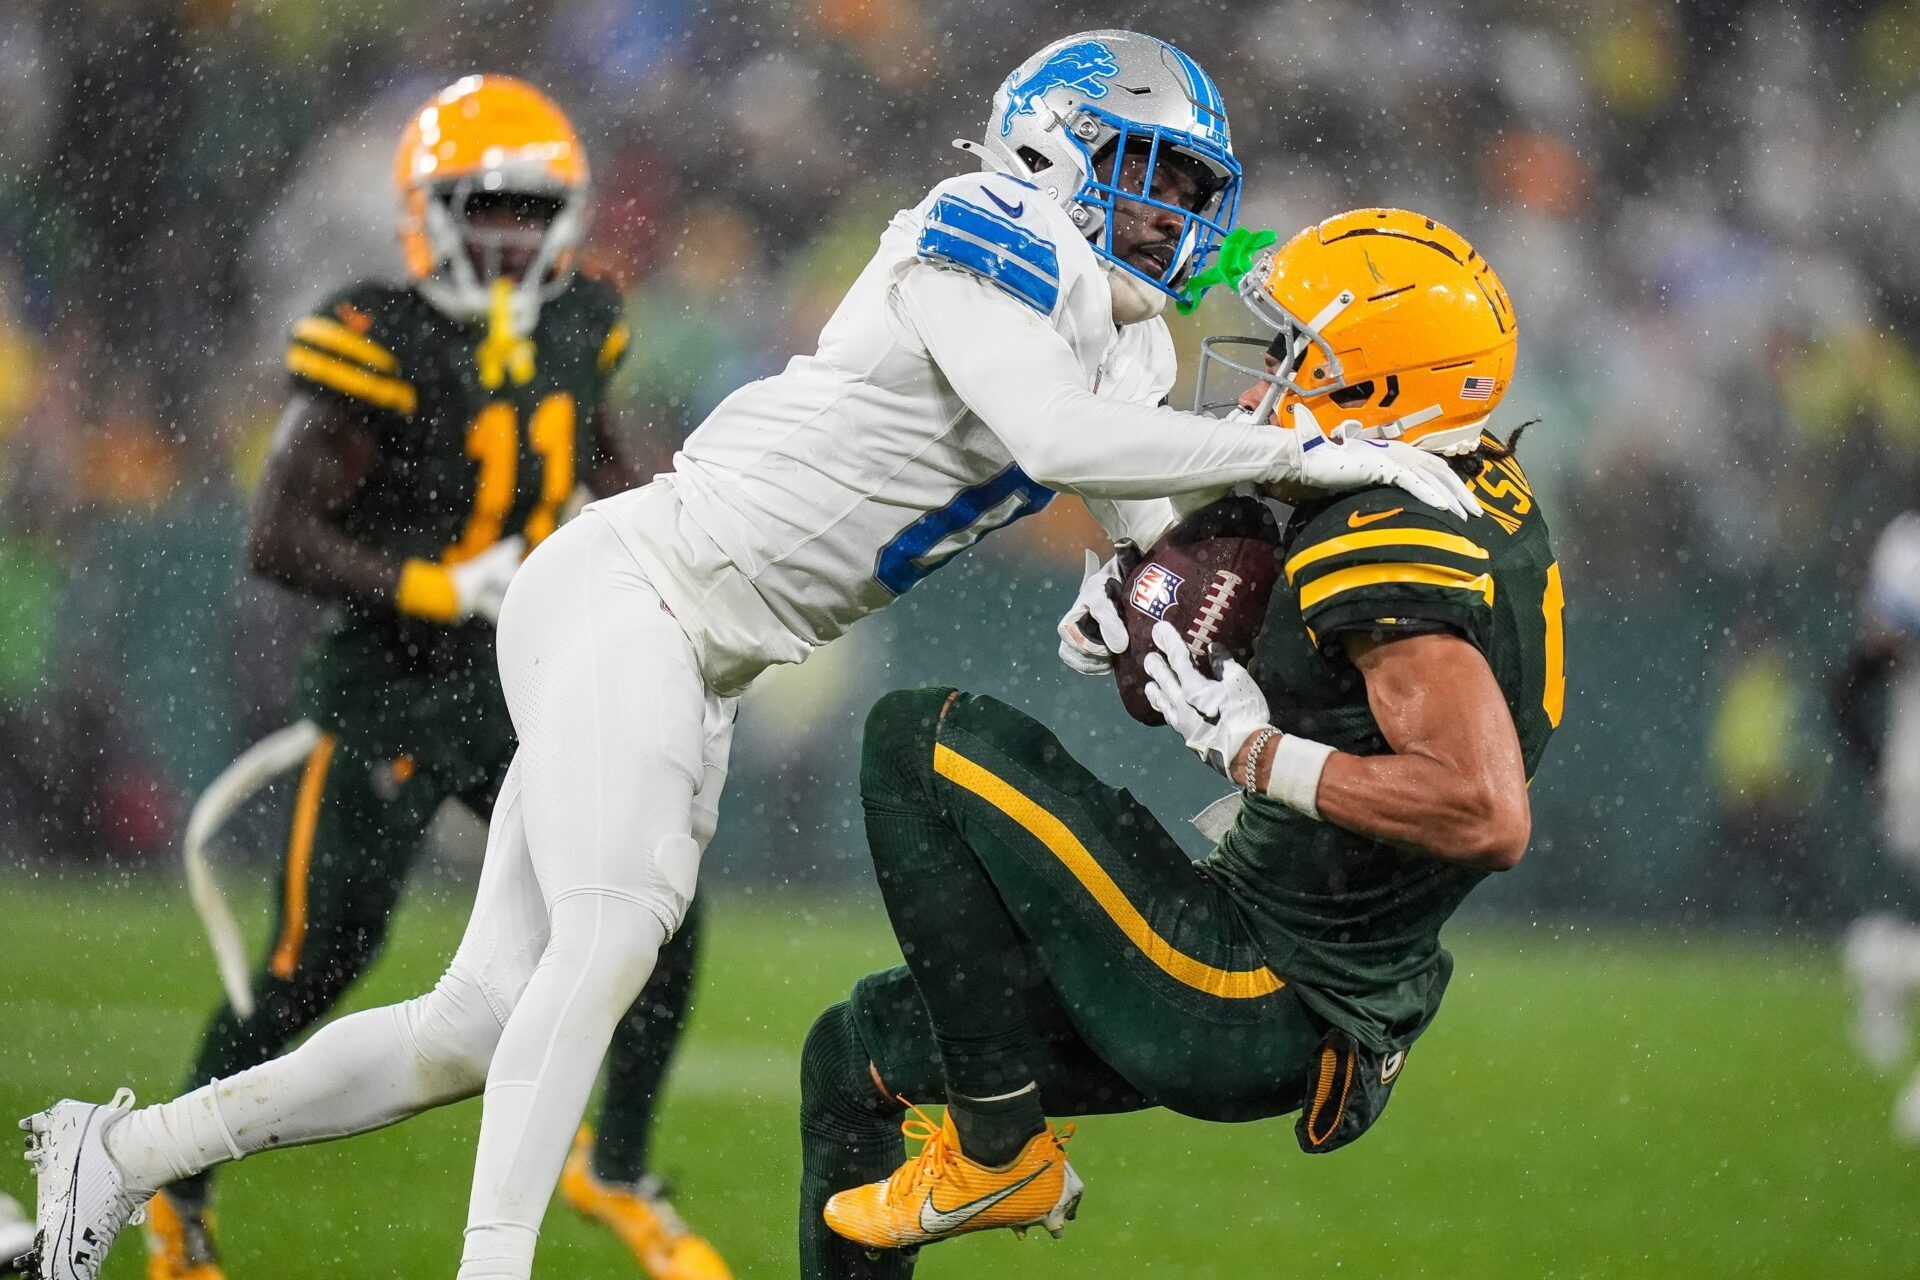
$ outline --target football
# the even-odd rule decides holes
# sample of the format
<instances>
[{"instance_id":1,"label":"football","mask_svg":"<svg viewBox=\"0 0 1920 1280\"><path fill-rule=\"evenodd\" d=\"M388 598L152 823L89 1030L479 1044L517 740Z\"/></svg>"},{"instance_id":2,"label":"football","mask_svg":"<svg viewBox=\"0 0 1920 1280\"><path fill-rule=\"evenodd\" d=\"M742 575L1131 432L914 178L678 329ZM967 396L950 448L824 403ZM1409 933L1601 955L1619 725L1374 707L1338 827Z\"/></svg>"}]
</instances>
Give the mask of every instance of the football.
<instances>
[{"instance_id":1,"label":"football","mask_svg":"<svg viewBox=\"0 0 1920 1280\"><path fill-rule=\"evenodd\" d=\"M1155 652L1150 633L1157 622L1165 620L1181 634L1198 668L1211 672L1211 646L1222 645L1238 662L1248 661L1282 568L1279 524L1266 504L1253 497L1229 497L1195 512L1176 524L1139 561L1123 579L1119 602L1130 645L1113 663L1122 703L1133 718L1151 726L1165 723L1146 699L1145 656Z\"/></svg>"}]
</instances>

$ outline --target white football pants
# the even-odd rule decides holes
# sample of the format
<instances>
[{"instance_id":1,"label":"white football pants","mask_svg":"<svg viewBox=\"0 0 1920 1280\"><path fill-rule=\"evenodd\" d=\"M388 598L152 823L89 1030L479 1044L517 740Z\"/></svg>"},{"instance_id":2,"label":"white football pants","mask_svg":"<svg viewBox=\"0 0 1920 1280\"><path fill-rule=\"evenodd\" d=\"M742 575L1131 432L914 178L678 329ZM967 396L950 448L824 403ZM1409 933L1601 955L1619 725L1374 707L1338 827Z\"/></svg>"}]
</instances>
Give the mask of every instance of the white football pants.
<instances>
[{"instance_id":1,"label":"white football pants","mask_svg":"<svg viewBox=\"0 0 1920 1280\"><path fill-rule=\"evenodd\" d=\"M735 701L706 691L691 644L604 518L590 512L558 530L527 559L507 594L497 638L501 676L520 745L495 808L474 910L458 951L434 990L412 1001L340 1018L287 1055L162 1105L135 1112L109 1131L108 1147L135 1186L157 1186L202 1168L273 1146L298 1145L366 1131L486 1089L461 1280L528 1280L536 1234L613 1030L650 975L658 948L680 921L695 889L700 856L713 831L725 775Z\"/></svg>"}]
</instances>

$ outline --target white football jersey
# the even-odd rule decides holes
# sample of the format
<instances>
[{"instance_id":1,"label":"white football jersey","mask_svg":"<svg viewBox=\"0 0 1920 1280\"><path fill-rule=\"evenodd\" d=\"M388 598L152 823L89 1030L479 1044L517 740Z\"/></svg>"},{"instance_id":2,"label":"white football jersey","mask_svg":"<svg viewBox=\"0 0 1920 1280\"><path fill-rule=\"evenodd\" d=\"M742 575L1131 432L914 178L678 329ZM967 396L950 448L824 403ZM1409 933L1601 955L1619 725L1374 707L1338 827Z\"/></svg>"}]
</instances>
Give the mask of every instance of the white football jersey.
<instances>
[{"instance_id":1,"label":"white football jersey","mask_svg":"<svg viewBox=\"0 0 1920 1280\"><path fill-rule=\"evenodd\" d=\"M1172 491L1152 478L1188 471L1194 483L1252 478L1273 462L1272 433L1250 446L1239 429L1209 447L1141 448L1141 443L1196 430L1205 438L1217 424L1164 408L1151 420L1114 428L1112 410L1088 414L1080 405L1159 405L1176 377L1172 338L1159 318L1116 329L1103 265L1060 209L1035 188L1011 176L982 173L948 180L890 222L876 252L821 333L817 353L795 357L781 373L743 387L717 406L655 482L588 507L610 521L701 651L704 673L717 693L739 692L768 664L800 661L991 532L1044 507L1062 487L1096 499L1146 499ZM1109 527L1143 520L1137 504L1106 501L1095 511ZM1128 455L1164 453L1115 468L1098 438L1112 426ZM1023 382L1071 382L1069 393ZM1071 459L1062 434L1078 440Z\"/></svg>"}]
</instances>

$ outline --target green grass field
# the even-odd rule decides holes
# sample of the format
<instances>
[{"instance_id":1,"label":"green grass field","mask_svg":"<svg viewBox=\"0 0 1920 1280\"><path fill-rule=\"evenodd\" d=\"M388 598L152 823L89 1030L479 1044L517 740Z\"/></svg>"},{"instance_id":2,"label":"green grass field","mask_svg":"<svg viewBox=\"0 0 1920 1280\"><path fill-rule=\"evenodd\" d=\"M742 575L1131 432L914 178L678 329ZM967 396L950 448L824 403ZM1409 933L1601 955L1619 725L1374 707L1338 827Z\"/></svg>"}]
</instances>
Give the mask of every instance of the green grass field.
<instances>
[{"instance_id":1,"label":"green grass field","mask_svg":"<svg viewBox=\"0 0 1920 1280\"><path fill-rule=\"evenodd\" d=\"M1079 1220L1064 1240L967 1239L926 1253L920 1276L1165 1277L1199 1280L1266 1276L1529 1277L1887 1277L1920 1275L1920 1167L1885 1131L1894 1084L1862 1073L1845 1044L1846 996L1829 948L1544 929L1462 929L1450 940L1460 965L1444 1014L1413 1055L1383 1122L1360 1145L1324 1158L1299 1154L1288 1122L1221 1127L1159 1114L1085 1122L1072 1151L1090 1189ZM743 1277L794 1275L795 1055L813 1014L894 953L875 901L735 893L715 900L697 1019L667 1101L656 1164L679 1184L683 1210L712 1236ZM151 1099L171 1092L218 984L183 891L166 882L65 886L0 880L0 1115L17 1116L64 1094L103 1098L124 1082ZM478 1104L471 1102L359 1139L263 1157L228 1171L220 1192L229 1275L237 1278L450 1277L457 1257ZM355 1007L413 994L434 978L464 919L464 894L444 887L416 895L382 964L354 997ZM631 1274L616 1245L556 1207L548 1221L537 1275L552 1280ZM109 1279L140 1276L138 1243L128 1242L106 1268ZM0 1189L30 1195L25 1165L0 1170Z\"/></svg>"}]
</instances>

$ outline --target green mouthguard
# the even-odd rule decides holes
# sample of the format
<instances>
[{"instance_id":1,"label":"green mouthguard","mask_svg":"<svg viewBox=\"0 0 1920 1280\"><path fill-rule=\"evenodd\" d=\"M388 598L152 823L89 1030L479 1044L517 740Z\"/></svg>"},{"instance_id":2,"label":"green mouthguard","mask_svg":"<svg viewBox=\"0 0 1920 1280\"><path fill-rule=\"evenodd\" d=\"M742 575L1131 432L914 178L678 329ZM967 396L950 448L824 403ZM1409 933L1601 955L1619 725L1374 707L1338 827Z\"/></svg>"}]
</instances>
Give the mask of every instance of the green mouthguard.
<instances>
[{"instance_id":1,"label":"green mouthguard","mask_svg":"<svg viewBox=\"0 0 1920 1280\"><path fill-rule=\"evenodd\" d=\"M1271 229L1257 230L1241 227L1233 230L1225 237L1211 265L1191 279L1175 305L1180 314L1189 315L1197 308L1209 289L1223 284L1237 289L1241 278L1251 269L1255 256L1278 240L1278 233Z\"/></svg>"}]
</instances>

